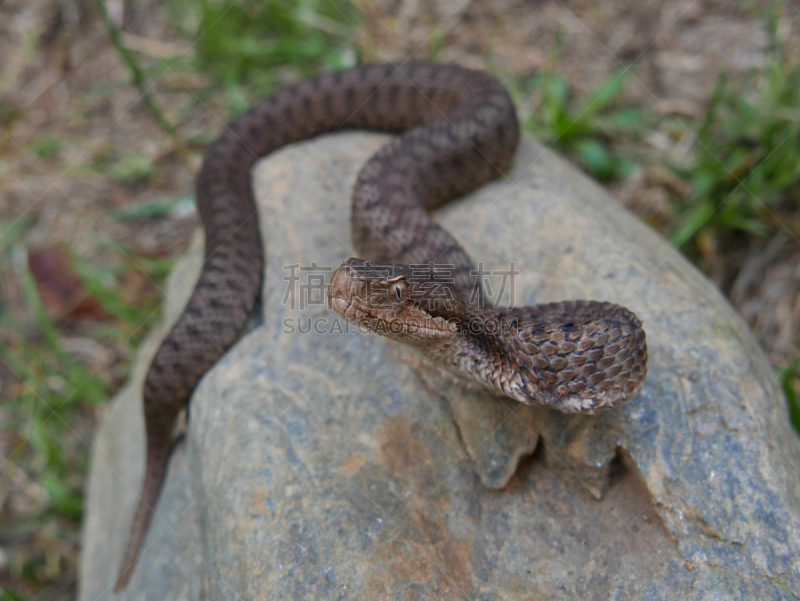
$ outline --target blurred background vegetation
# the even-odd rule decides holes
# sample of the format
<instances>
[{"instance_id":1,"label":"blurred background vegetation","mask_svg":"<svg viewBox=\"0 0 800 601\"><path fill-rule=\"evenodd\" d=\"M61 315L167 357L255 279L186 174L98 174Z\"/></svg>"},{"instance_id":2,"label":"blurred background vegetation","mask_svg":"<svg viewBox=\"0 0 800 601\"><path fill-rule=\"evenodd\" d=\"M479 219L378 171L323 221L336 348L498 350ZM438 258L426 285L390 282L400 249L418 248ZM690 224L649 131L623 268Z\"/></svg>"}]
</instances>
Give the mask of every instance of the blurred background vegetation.
<instances>
[{"instance_id":1,"label":"blurred background vegetation","mask_svg":"<svg viewBox=\"0 0 800 601\"><path fill-rule=\"evenodd\" d=\"M655 32L644 26L655 18L646 12L628 14L611 0L589 5L552 2L493 12L492 0L456 3L438 12L424 3L315 0L164 0L157 2L89 0L8 1L0 9L0 384L0 585L4 599L58 599L74 597L83 495L93 429L108 399L125 381L139 342L158 317L164 278L196 227L191 182L205 150L225 121L271 91L318 72L378 60L416 58L458 62L493 72L512 89L525 129L603 182L621 201L668 238L721 288L740 312L768 352L787 397L787 419L800 429L798 397L800 304L800 64L797 9L780 3L730 2L699 14L687 5ZM757 47L741 65L705 59L713 44L688 55L674 31L712 30L752 51L741 31L756 32ZM692 62L685 72L698 74L696 90L670 84L683 76L674 69ZM635 25L622 45L617 40L629 21ZM609 54L586 47L593 37ZM637 18L646 36L637 40Z\"/></svg>"}]
</instances>

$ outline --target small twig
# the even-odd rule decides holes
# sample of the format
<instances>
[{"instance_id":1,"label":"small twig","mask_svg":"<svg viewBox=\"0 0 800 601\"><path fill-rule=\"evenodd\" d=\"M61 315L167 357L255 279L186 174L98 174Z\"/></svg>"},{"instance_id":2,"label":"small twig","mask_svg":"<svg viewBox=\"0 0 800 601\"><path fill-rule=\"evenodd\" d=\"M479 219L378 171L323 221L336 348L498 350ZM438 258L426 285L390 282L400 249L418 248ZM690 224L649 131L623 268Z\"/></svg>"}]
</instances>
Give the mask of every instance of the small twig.
<instances>
[{"instance_id":1,"label":"small twig","mask_svg":"<svg viewBox=\"0 0 800 601\"><path fill-rule=\"evenodd\" d=\"M105 0L92 0L104 24L109 38L121 61L131 72L133 83L139 91L145 104L162 130L171 136L175 136L175 128L165 115L154 96L149 89L145 72L122 41L119 29L112 23L106 7Z\"/></svg>"}]
</instances>

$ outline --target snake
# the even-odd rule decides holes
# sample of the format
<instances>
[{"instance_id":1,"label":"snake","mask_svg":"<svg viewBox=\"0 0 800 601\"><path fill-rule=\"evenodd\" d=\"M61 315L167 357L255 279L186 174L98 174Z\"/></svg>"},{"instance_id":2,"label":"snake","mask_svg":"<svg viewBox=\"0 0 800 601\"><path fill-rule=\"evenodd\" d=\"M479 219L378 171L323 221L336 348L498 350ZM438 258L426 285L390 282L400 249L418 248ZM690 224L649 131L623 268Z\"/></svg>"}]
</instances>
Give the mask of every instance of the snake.
<instances>
[{"instance_id":1,"label":"snake","mask_svg":"<svg viewBox=\"0 0 800 601\"><path fill-rule=\"evenodd\" d=\"M513 101L505 87L490 74L453 65L419 62L368 64L324 74L284 88L260 101L229 123L209 149L196 179L196 203L205 234L204 262L199 277L185 308L156 351L147 371L142 393L147 451L143 486L116 587L120 591L132 576L160 495L169 460L174 424L201 378L237 339L260 298L265 260L250 172L256 160L285 145L348 128L399 133L364 164L353 187L351 226L356 253L331 275L327 302L341 316L413 348L429 360L459 377L525 404L543 404L567 412L590 413L619 404L637 394L646 376L647 349L642 323L632 311L614 304L596 301L568 301L508 309L488 306L468 253L428 214L432 209L510 171L520 138L520 128Z\"/></svg>"}]
</instances>

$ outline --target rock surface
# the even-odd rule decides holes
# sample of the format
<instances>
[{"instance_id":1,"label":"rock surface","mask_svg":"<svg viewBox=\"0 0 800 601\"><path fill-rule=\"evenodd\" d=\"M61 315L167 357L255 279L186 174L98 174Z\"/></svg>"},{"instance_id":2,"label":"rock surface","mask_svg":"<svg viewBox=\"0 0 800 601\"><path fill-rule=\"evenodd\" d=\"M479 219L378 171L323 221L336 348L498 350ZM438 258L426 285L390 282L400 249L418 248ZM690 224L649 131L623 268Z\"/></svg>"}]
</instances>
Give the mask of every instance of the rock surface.
<instances>
[{"instance_id":1,"label":"rock surface","mask_svg":"<svg viewBox=\"0 0 800 601\"><path fill-rule=\"evenodd\" d=\"M353 252L349 228L349 192L359 168L387 137L351 132L285 148L259 164L254 175L268 259L262 323L245 336L203 380L194 394L186 435L177 443L163 497L143 555L123 598L194 599L800 599L800 443L788 425L785 403L765 357L728 303L676 250L625 211L599 187L529 138L523 142L512 174L441 210L437 217L487 269L515 269L513 304L530 304L570 298L597 298L626 304L644 320L650 353L649 374L642 393L625 405L594 417L568 416L460 390L393 343L344 325L325 305L319 282ZM138 389L156 343L152 339L142 348L132 381L112 403L97 432L88 496L80 600L109 598L121 558L143 470L143 438ZM190 291L200 258L198 246L171 278L168 317L176 315ZM312 272L287 268L314 266Z\"/></svg>"}]
</instances>

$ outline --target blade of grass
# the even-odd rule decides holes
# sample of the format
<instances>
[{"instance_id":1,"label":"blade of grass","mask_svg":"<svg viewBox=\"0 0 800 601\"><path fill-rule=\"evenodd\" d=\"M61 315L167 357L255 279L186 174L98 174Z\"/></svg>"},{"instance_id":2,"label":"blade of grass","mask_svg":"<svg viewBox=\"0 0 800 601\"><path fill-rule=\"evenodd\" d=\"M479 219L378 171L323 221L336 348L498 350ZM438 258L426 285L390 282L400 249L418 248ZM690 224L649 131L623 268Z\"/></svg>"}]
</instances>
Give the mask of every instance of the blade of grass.
<instances>
[{"instance_id":1,"label":"blade of grass","mask_svg":"<svg viewBox=\"0 0 800 601\"><path fill-rule=\"evenodd\" d=\"M104 25L108 36L120 60L130 71L133 83L140 93L145 104L162 130L170 136L175 136L175 129L166 116L149 88L144 70L127 47L123 44L119 30L111 21L104 0L92 0Z\"/></svg>"},{"instance_id":2,"label":"blade of grass","mask_svg":"<svg viewBox=\"0 0 800 601\"><path fill-rule=\"evenodd\" d=\"M33 216L29 214L24 214L7 226L5 223L0 224L0 232L2 232L2 236L0 236L0 260L8 251L8 249L12 247L31 226L33 223Z\"/></svg>"},{"instance_id":3,"label":"blade of grass","mask_svg":"<svg viewBox=\"0 0 800 601\"><path fill-rule=\"evenodd\" d=\"M777 371L787 402L790 419L796 431L800 434L800 395L797 394L796 383L800 378L800 355L797 355L788 363Z\"/></svg>"},{"instance_id":4,"label":"blade of grass","mask_svg":"<svg viewBox=\"0 0 800 601\"><path fill-rule=\"evenodd\" d=\"M113 219L121 221L127 220L147 218L166 214L176 209L195 205L192 196L184 196L178 198L166 200L158 200L140 204L136 204L113 209L108 211L108 215Z\"/></svg>"},{"instance_id":5,"label":"blade of grass","mask_svg":"<svg viewBox=\"0 0 800 601\"><path fill-rule=\"evenodd\" d=\"M72 265L89 294L98 299L104 310L121 320L137 325L142 325L154 318L154 313L132 307L122 302L116 292L102 283L102 273L91 266L88 261L72 252L70 256Z\"/></svg>"},{"instance_id":6,"label":"blade of grass","mask_svg":"<svg viewBox=\"0 0 800 601\"><path fill-rule=\"evenodd\" d=\"M602 110L615 101L632 75L631 71L627 69L619 69L608 76L601 84L591 91L588 94L579 105L575 113L583 119L587 119Z\"/></svg>"},{"instance_id":7,"label":"blade of grass","mask_svg":"<svg viewBox=\"0 0 800 601\"><path fill-rule=\"evenodd\" d=\"M14 590L7 587L0 587L0 598L4 601L30 601L29 597L26 596Z\"/></svg>"},{"instance_id":8,"label":"blade of grass","mask_svg":"<svg viewBox=\"0 0 800 601\"><path fill-rule=\"evenodd\" d=\"M677 231L669 236L669 240L674 246L679 247L692 238L701 227L711 216L714 209L710 204L704 203L696 203L685 216L683 224L677 229Z\"/></svg>"},{"instance_id":9,"label":"blade of grass","mask_svg":"<svg viewBox=\"0 0 800 601\"><path fill-rule=\"evenodd\" d=\"M51 318L41 301L33 276L27 266L27 254L23 248L16 247L12 248L12 262L19 285L27 304L32 311L40 332L48 348L70 373L72 383L78 387L70 397L79 397L83 394L90 402L97 403L104 399L105 395L104 385L95 377L91 374L65 350Z\"/></svg>"}]
</instances>

